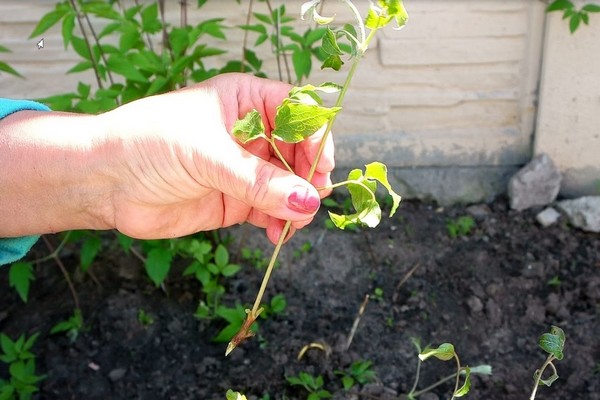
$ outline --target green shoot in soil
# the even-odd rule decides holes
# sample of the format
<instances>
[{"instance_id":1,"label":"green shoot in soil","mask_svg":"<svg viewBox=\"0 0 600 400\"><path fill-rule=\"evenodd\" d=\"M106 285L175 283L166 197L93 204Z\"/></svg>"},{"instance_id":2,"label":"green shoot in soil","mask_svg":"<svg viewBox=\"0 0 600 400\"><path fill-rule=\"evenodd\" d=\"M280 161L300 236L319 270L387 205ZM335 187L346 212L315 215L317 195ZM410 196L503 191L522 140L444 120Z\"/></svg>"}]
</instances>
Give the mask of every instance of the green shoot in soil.
<instances>
[{"instance_id":1,"label":"green shoot in soil","mask_svg":"<svg viewBox=\"0 0 600 400\"><path fill-rule=\"evenodd\" d=\"M2 354L0 354L0 361L7 364L10 377L8 380L0 379L0 399L5 400L10 400L18 398L20 400L27 400L31 399L33 394L39 390L38 385L41 380L45 379L45 376L36 375L35 370L35 356L31 350L39 334L34 334L28 338L22 335L15 341L3 333L0 333L0 346L2 350Z\"/></svg>"},{"instance_id":2,"label":"green shoot in soil","mask_svg":"<svg viewBox=\"0 0 600 400\"><path fill-rule=\"evenodd\" d=\"M412 337L412 342L419 352L416 374L414 383L410 391L407 395L408 400L414 400L419 396L434 389L445 382L455 379L455 385L451 399L465 396L469 392L471 384L470 375L474 374L491 375L492 367L485 364L470 368L466 366L461 366L459 358L452 344L448 343L444 343L435 349L428 348L422 349L418 339ZM443 361L455 359L457 366L457 372L443 378L423 389L417 391L417 387L419 382L421 366L424 361L432 356ZM464 376L464 381L461 387L460 382L461 376Z\"/></svg>"},{"instance_id":3,"label":"green shoot in soil","mask_svg":"<svg viewBox=\"0 0 600 400\"><path fill-rule=\"evenodd\" d=\"M538 344L544 351L548 353L548 356L540 369L536 370L534 376L535 383L529 400L533 400L535 397L540 383L550 387L552 383L559 378L557 371L553 363L556 360L562 360L564 355L564 350L565 336L564 332L560 327L552 326L549 333L544 333L539 339ZM552 370L552 375L546 378L543 378L543 374L549 366Z\"/></svg>"},{"instance_id":4,"label":"green shoot in soil","mask_svg":"<svg viewBox=\"0 0 600 400\"><path fill-rule=\"evenodd\" d=\"M465 236L469 235L472 230L475 226L475 220L470 216L463 216L453 220L451 220L446 223L446 226L448 234L451 238L455 238L461 236Z\"/></svg>"},{"instance_id":5,"label":"green shoot in soil","mask_svg":"<svg viewBox=\"0 0 600 400\"><path fill-rule=\"evenodd\" d=\"M335 31L328 27L322 41L322 49L328 56L321 67L339 70L343 64L342 58L343 52L337 40L343 38L349 40L352 63L343 86L328 82L318 86L308 85L292 88L289 95L276 110L275 127L270 137L265 133L265 128L257 111L253 110L235 124L232 132L240 142L245 143L259 138L268 141L276 154L289 171L294 172L283 158L277 146L277 142L297 143L312 135L325 125L325 129L318 150L307 177L308 182L312 180L327 139L359 63L377 31L395 20L399 28L405 25L408 16L401 0L381 0L372 3L367 16L364 21L359 12L350 0L343 0L351 11L357 23L357 29L349 24ZM331 188L346 185L350 193L356 213L348 215L329 214L336 227L343 229L350 224L360 224L372 227L376 226L381 218L381 210L375 195L378 182L387 190L393 199L390 216L394 214L400 202L400 196L393 191L387 179L387 169L384 164L375 162L367 165L364 173L357 169L350 172L347 181L336 184ZM246 318L240 330L229 343L226 352L226 356L241 343L253 335L250 328L263 309L260 305L276 260L285 239L288 235L292 222L287 220L268 266L252 309L246 310ZM332 22L333 18L322 17L316 10L320 0L313 0L302 4L301 15L312 14L313 19L319 24L326 25ZM320 93L330 94L339 93L334 106L325 108Z\"/></svg>"},{"instance_id":6,"label":"green shoot in soil","mask_svg":"<svg viewBox=\"0 0 600 400\"><path fill-rule=\"evenodd\" d=\"M331 393L327 390L323 388L324 381L322 376L315 377L308 373L304 372L300 372L297 376L291 376L286 378L291 385L303 387L308 393L307 400L316 400L328 398L332 397Z\"/></svg>"},{"instance_id":7,"label":"green shoot in soil","mask_svg":"<svg viewBox=\"0 0 600 400\"><path fill-rule=\"evenodd\" d=\"M372 362L359 360L351 364L351 365L346 371L336 370L335 374L342 377L342 385L346 391L351 390L356 384L363 385L376 381L376 376L375 372L372 368Z\"/></svg>"}]
</instances>

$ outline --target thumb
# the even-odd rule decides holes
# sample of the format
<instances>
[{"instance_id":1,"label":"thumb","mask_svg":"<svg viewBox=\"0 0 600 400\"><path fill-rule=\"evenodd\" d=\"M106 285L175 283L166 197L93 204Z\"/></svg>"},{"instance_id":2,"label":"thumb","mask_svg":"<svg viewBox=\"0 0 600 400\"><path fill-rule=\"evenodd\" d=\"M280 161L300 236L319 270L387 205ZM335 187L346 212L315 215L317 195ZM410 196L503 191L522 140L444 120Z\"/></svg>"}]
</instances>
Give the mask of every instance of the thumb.
<instances>
[{"instance_id":1,"label":"thumb","mask_svg":"<svg viewBox=\"0 0 600 400\"><path fill-rule=\"evenodd\" d=\"M231 143L230 148L219 153L227 156L218 164L223 166L222 173L217 174L213 187L259 211L282 220L301 221L316 213L320 205L320 195L312 184L296 175L256 156L247 151L236 143Z\"/></svg>"}]
</instances>

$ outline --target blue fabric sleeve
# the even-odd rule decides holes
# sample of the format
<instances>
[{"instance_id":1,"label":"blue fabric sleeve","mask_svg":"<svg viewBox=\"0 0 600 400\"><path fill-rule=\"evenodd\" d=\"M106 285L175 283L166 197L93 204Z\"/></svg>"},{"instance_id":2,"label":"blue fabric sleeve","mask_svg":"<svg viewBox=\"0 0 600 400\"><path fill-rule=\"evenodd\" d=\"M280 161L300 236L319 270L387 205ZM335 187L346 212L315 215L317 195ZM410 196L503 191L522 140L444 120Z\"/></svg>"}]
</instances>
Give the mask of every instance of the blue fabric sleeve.
<instances>
[{"instance_id":1,"label":"blue fabric sleeve","mask_svg":"<svg viewBox=\"0 0 600 400\"><path fill-rule=\"evenodd\" d=\"M25 256L25 255L37 241L40 236L25 236L27 237L11 238L0 238L0 265L11 263L17 261ZM49 108L42 104L33 101L25 100L15 100L0 98L0 119L5 117L18 111L26 110L43 111L49 111Z\"/></svg>"}]
</instances>

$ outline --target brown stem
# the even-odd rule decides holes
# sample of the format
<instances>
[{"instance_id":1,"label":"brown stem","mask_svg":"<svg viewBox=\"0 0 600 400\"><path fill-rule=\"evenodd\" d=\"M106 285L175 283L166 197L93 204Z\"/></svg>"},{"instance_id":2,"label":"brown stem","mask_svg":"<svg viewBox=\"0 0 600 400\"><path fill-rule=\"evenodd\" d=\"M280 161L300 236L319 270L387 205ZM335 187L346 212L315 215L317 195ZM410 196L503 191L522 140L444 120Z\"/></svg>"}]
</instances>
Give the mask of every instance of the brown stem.
<instances>
[{"instance_id":1,"label":"brown stem","mask_svg":"<svg viewBox=\"0 0 600 400\"><path fill-rule=\"evenodd\" d=\"M244 73L245 71L246 56L247 44L249 33L250 32L246 29L244 32L242 50L242 59L241 72ZM253 5L253 0L249 1L248 11L246 17L246 21L245 23L247 27L250 23L251 16Z\"/></svg>"},{"instance_id":2,"label":"brown stem","mask_svg":"<svg viewBox=\"0 0 600 400\"><path fill-rule=\"evenodd\" d=\"M94 57L92 47L88 36L81 19L80 13L75 0L70 0L71 6L75 12L78 23L83 36L90 55L90 60L92 63L94 71L98 86L101 90L103 87L102 81L98 69L98 64Z\"/></svg>"},{"instance_id":3,"label":"brown stem","mask_svg":"<svg viewBox=\"0 0 600 400\"><path fill-rule=\"evenodd\" d=\"M75 304L76 309L80 309L79 301L78 296L75 289L71 279L62 261L57 253L56 253L54 248L48 239L46 235L41 235L47 247L52 254L52 258L60 268L70 290L73 299Z\"/></svg>"}]
</instances>

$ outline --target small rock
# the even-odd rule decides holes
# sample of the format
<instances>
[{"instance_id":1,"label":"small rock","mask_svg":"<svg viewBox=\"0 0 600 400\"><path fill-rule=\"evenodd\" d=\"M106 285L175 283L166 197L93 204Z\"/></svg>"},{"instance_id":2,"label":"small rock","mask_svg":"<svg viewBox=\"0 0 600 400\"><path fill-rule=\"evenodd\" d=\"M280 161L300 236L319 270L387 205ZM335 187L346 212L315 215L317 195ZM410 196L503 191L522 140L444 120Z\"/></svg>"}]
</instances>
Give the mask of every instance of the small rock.
<instances>
[{"instance_id":1,"label":"small rock","mask_svg":"<svg viewBox=\"0 0 600 400\"><path fill-rule=\"evenodd\" d=\"M489 322L492 327L497 327L501 326L502 322L502 311L496 302L492 299L488 299L485 306L486 314L488 318Z\"/></svg>"},{"instance_id":2,"label":"small rock","mask_svg":"<svg viewBox=\"0 0 600 400\"><path fill-rule=\"evenodd\" d=\"M544 206L551 203L555 200L560 188L562 177L560 173L550 158L545 154L540 154L519 171L510 179L508 187L508 195L510 199L510 208L521 211L534 206Z\"/></svg>"},{"instance_id":3,"label":"small rock","mask_svg":"<svg viewBox=\"0 0 600 400\"><path fill-rule=\"evenodd\" d=\"M600 232L600 196L586 196L577 199L562 201L557 204L568 216L571 224L583 230L594 232Z\"/></svg>"},{"instance_id":4,"label":"small rock","mask_svg":"<svg viewBox=\"0 0 600 400\"><path fill-rule=\"evenodd\" d=\"M557 222L560 217L560 213L553 208L552 207L548 207L541 212L537 214L536 219L541 226L547 227L552 225Z\"/></svg>"},{"instance_id":5,"label":"small rock","mask_svg":"<svg viewBox=\"0 0 600 400\"><path fill-rule=\"evenodd\" d=\"M472 205L466 208L467 213L474 217L479 219L483 219L491 214L491 211L489 207L485 204L475 204L477 205Z\"/></svg>"},{"instance_id":6,"label":"small rock","mask_svg":"<svg viewBox=\"0 0 600 400\"><path fill-rule=\"evenodd\" d=\"M525 266L522 271L522 276L526 278L545 278L545 270L544 263L540 262L528 262Z\"/></svg>"},{"instance_id":7,"label":"small rock","mask_svg":"<svg viewBox=\"0 0 600 400\"><path fill-rule=\"evenodd\" d=\"M483 304L480 298L475 296L471 296L467 301L467 305L468 305L472 313L480 313L483 309Z\"/></svg>"},{"instance_id":8,"label":"small rock","mask_svg":"<svg viewBox=\"0 0 600 400\"><path fill-rule=\"evenodd\" d=\"M113 382L114 382L118 381L124 377L126 373L126 369L124 368L117 368L112 370L111 370L108 375L109 379Z\"/></svg>"}]
</instances>

